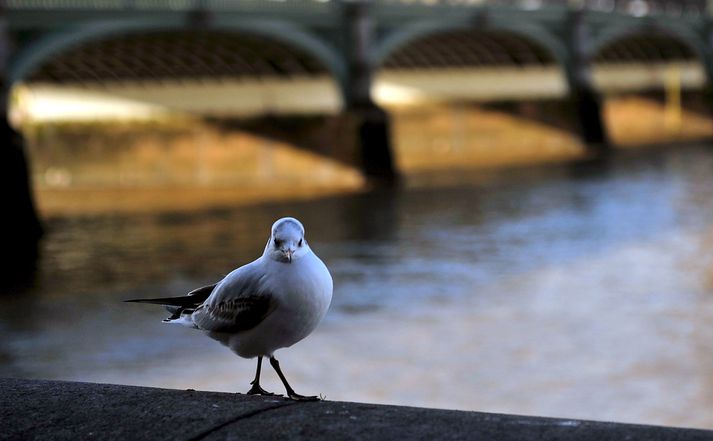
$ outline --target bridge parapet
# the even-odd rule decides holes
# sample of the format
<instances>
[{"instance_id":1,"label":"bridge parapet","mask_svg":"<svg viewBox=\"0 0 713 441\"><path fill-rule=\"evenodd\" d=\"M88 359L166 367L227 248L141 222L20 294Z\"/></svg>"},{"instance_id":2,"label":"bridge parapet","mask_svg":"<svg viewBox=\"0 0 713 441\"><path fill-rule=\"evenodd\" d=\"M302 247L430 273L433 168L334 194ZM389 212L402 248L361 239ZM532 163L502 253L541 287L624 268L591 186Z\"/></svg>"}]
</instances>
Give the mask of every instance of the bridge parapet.
<instances>
[{"instance_id":1,"label":"bridge parapet","mask_svg":"<svg viewBox=\"0 0 713 441\"><path fill-rule=\"evenodd\" d=\"M384 4L399 5L419 5L429 7L437 6L460 7L507 7L531 11L540 9L555 8L569 8L603 12L608 13L619 13L636 16L655 15L660 14L679 17L689 15L695 16L707 14L709 3L705 0L684 0L680 1L672 0L382 0Z\"/></svg>"},{"instance_id":2,"label":"bridge parapet","mask_svg":"<svg viewBox=\"0 0 713 441\"><path fill-rule=\"evenodd\" d=\"M316 9L323 9L332 7L336 2L328 0L245 0L236 1L232 0L56 0L49 2L42 0L6 0L5 8L10 9L49 10L93 10L100 11L123 10L162 10L185 11L200 8L204 9L228 11L241 10L271 10L281 13L294 9L304 11L305 8Z\"/></svg>"}]
</instances>

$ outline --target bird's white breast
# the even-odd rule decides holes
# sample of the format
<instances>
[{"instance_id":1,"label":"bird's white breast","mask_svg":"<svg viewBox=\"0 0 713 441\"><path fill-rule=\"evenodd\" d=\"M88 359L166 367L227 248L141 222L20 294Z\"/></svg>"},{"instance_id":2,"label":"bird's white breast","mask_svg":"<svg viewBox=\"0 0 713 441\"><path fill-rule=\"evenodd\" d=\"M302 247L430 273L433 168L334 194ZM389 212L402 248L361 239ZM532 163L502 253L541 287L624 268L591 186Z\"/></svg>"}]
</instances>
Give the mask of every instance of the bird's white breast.
<instances>
[{"instance_id":1,"label":"bird's white breast","mask_svg":"<svg viewBox=\"0 0 713 441\"><path fill-rule=\"evenodd\" d=\"M291 346L306 337L315 329L326 313L331 302L333 285L331 276L325 264L311 251L301 258L290 263L279 262L263 257L267 277L263 280L266 291L272 294L276 305L275 310L254 328L231 336L228 344L234 352L243 357L252 357L260 355L270 356L277 349Z\"/></svg>"},{"instance_id":2,"label":"bird's white breast","mask_svg":"<svg viewBox=\"0 0 713 441\"><path fill-rule=\"evenodd\" d=\"M323 262L313 253L309 253L298 260L288 264L274 261L269 262L274 266L275 277L267 283L276 284L269 291L277 293L276 300L278 305L274 315L282 321L280 327L288 331L299 341L313 331L326 313L330 305L332 294L332 278Z\"/></svg>"}]
</instances>

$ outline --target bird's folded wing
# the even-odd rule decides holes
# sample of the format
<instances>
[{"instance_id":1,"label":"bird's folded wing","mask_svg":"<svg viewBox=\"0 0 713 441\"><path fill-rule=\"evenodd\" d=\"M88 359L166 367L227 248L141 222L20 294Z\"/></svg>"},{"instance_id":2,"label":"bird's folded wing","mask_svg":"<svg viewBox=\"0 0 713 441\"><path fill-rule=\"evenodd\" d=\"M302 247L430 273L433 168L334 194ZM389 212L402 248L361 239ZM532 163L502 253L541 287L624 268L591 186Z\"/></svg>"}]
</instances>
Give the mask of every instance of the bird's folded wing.
<instances>
[{"instance_id":1,"label":"bird's folded wing","mask_svg":"<svg viewBox=\"0 0 713 441\"><path fill-rule=\"evenodd\" d=\"M256 326L274 310L276 306L273 295L266 290L262 282L264 275L257 271L242 271L237 274L231 274L213 293L204 303L193 312L192 319L196 326L202 330L216 332L238 332L247 330Z\"/></svg>"}]
</instances>

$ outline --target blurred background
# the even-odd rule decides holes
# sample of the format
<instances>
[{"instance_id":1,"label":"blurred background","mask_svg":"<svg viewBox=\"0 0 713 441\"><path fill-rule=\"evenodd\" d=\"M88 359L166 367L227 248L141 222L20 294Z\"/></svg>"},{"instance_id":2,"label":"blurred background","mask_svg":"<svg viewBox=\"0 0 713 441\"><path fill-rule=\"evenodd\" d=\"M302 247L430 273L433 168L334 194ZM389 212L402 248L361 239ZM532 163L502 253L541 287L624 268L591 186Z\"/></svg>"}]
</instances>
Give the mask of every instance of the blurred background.
<instances>
[{"instance_id":1,"label":"blurred background","mask_svg":"<svg viewBox=\"0 0 713 441\"><path fill-rule=\"evenodd\" d=\"M335 291L331 311L314 335L278 356L297 391L340 400L713 428L713 149L712 5L704 0L389 0L377 1L301 0L5 0L0 7L0 79L3 107L0 171L6 203L3 215L3 286L0 290L0 376L245 392L254 373L254 361L241 359L197 331L161 324L165 314L158 306L123 304L121 299L179 295L215 281L261 254L271 223L283 215L302 219L312 247L333 272ZM277 377L264 371L265 389L282 390Z\"/></svg>"}]
</instances>

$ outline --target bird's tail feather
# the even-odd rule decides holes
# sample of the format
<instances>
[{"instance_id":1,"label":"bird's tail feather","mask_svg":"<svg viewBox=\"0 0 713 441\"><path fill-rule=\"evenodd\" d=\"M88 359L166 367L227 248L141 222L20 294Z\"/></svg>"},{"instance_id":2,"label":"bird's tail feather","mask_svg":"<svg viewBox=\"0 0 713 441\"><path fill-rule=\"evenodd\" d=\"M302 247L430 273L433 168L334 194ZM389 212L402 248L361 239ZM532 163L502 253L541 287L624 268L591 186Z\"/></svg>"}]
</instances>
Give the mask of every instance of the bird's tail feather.
<instances>
[{"instance_id":1,"label":"bird's tail feather","mask_svg":"<svg viewBox=\"0 0 713 441\"><path fill-rule=\"evenodd\" d=\"M154 298L150 298L128 299L123 301L125 302L146 303L150 304L154 304L166 306L172 306L185 307L194 306L196 303L196 299L191 296L185 296L174 297Z\"/></svg>"},{"instance_id":2,"label":"bird's tail feather","mask_svg":"<svg viewBox=\"0 0 713 441\"><path fill-rule=\"evenodd\" d=\"M164 319L164 323L175 323L190 327L197 328L190 317L194 310L200 306L210 295L217 284L213 284L192 291L185 296L157 298L145 298L124 300L124 302L155 304L164 306L167 311L171 313L170 317Z\"/></svg>"},{"instance_id":3,"label":"bird's tail feather","mask_svg":"<svg viewBox=\"0 0 713 441\"><path fill-rule=\"evenodd\" d=\"M189 307L197 307L208 298L217 284L213 284L199 288L188 293L187 295L175 297L154 298L142 299L132 299L124 300L124 302L129 302L155 304L166 306L171 306L184 308Z\"/></svg>"}]
</instances>

